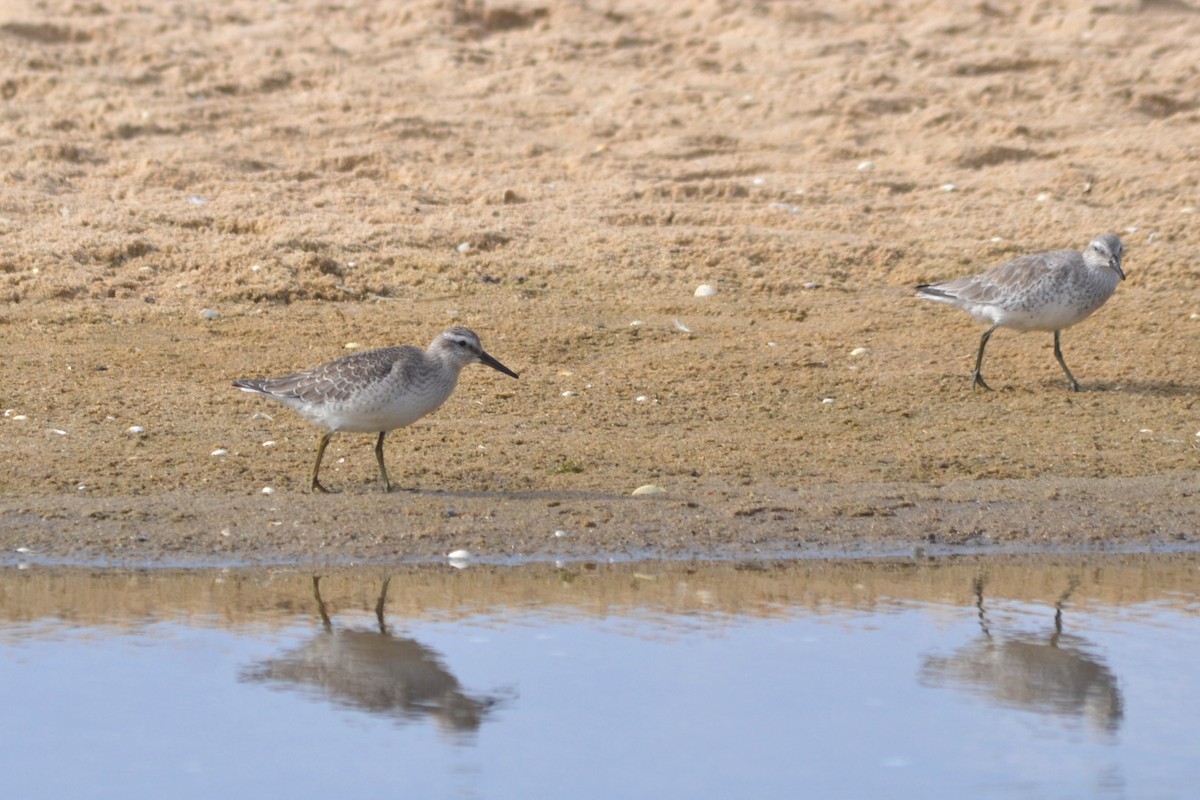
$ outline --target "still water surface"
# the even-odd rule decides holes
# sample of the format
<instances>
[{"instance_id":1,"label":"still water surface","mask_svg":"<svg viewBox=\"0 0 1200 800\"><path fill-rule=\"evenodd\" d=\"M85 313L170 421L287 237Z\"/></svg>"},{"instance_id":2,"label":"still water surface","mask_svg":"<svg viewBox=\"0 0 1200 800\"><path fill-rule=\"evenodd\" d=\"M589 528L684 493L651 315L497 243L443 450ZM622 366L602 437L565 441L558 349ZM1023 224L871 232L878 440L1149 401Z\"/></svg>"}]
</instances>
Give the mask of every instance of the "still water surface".
<instances>
[{"instance_id":1,"label":"still water surface","mask_svg":"<svg viewBox=\"0 0 1200 800\"><path fill-rule=\"evenodd\" d=\"M5 797L406 797L421 798L1119 797L1194 798L1200 786L1200 560L1179 557L1092 563L805 564L801 565L658 564L552 567L339 571L320 578L291 571L106 572L44 569L0 570L0 685L3 689L0 762Z\"/></svg>"}]
</instances>

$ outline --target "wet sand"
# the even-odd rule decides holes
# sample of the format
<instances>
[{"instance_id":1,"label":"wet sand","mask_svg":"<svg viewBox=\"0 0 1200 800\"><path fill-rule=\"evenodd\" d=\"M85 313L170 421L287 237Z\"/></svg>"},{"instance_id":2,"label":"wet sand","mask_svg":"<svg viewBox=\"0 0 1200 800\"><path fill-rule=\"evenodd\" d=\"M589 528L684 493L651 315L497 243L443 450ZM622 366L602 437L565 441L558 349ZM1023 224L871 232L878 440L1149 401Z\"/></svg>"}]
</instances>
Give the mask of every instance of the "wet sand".
<instances>
[{"instance_id":1,"label":"wet sand","mask_svg":"<svg viewBox=\"0 0 1200 800\"><path fill-rule=\"evenodd\" d=\"M437 558L463 547L484 558L704 557L1032 550L1193 549L1200 535L1198 180L1191 174L1200 109L1195 74L1200 15L1190 2L847 4L825 14L791 3L410 3L393 10L301 2L266 4L9 3L0 13L5 103L0 130L0 290L5 363L0 474L0 550L7 558L141 563L388 562ZM318 432L285 408L231 389L231 379L288 373L363 347L426 342L450 324L468 324L520 380L472 366L446 407L387 441L395 493L380 493L369 434L335 436L322 477L339 495L306 493ZM1027 251L1084 246L1104 229L1123 236L1128 278L1095 316L1062 334L1065 357L1087 392L1068 393L1047 334L996 333L984 367L995 394L971 390L970 373L981 330L962 312L913 299L912 285L966 274ZM666 493L632 498L647 483Z\"/></svg>"}]
</instances>

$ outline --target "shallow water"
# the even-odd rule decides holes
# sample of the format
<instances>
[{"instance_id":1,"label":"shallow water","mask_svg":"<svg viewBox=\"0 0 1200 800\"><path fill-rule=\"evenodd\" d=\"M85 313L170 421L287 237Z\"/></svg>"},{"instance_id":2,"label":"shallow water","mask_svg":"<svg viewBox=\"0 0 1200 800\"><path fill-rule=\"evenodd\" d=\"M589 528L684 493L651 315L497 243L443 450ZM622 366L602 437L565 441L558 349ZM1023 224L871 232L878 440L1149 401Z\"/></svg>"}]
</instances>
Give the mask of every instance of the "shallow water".
<instances>
[{"instance_id":1,"label":"shallow water","mask_svg":"<svg viewBox=\"0 0 1200 800\"><path fill-rule=\"evenodd\" d=\"M5 690L0 759L8 797L314 796L511 797L1192 797L1200 776L1200 700L1193 669L1200 652L1200 560L1176 557L1051 564L1015 561L813 564L641 564L553 567L338 571L320 578L284 570L150 572L32 569L0 571L0 684ZM375 607L386 581L383 615Z\"/></svg>"}]
</instances>

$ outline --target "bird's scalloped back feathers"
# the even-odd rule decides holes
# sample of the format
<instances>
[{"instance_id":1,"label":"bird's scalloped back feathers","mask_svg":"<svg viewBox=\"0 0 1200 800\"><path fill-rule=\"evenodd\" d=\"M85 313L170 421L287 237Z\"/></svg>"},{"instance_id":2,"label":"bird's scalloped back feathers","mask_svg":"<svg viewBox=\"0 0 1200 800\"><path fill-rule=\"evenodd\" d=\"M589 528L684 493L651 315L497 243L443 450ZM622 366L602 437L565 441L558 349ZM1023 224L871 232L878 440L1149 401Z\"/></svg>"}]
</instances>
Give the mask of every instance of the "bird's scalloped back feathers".
<instances>
[{"instance_id":1,"label":"bird's scalloped back feathers","mask_svg":"<svg viewBox=\"0 0 1200 800\"><path fill-rule=\"evenodd\" d=\"M384 348L354 353L309 370L277 378L256 382L261 385L260 392L281 398L296 398L310 403L335 402L346 401L386 378L392 371L403 350L411 349L421 353L420 349L408 346Z\"/></svg>"}]
</instances>

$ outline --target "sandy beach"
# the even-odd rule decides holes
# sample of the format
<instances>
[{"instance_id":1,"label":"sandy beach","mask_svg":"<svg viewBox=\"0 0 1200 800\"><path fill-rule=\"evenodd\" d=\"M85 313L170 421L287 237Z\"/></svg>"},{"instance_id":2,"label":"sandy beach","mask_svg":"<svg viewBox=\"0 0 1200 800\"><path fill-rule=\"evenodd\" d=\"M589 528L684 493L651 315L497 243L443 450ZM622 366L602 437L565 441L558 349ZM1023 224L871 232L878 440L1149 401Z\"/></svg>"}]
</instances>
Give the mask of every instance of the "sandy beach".
<instances>
[{"instance_id":1,"label":"sandy beach","mask_svg":"<svg viewBox=\"0 0 1200 800\"><path fill-rule=\"evenodd\" d=\"M490 560L1191 549L1200 541L1200 260L1200 7L1189 0L1098 0L1094 2L846 2L825 10L794 2L427 2L333 5L315 0L154 4L17 0L0 8L0 289L5 383L0 404L0 558L149 564L373 562L437 559L458 548ZM441 410L386 440L394 493L379 490L370 433L335 436L321 475L336 495L307 493L318 431L285 407L232 389L231 380L291 373L364 347L426 343L450 325L469 325L520 380L471 366ZM960 311L914 298L914 285L969 274L1026 252L1082 247L1103 230L1122 236L1127 278L1095 316L1061 334L1065 358L1086 392L1068 392L1048 333L996 332L984 366L994 393L971 390L971 371L982 328Z\"/></svg>"}]
</instances>

